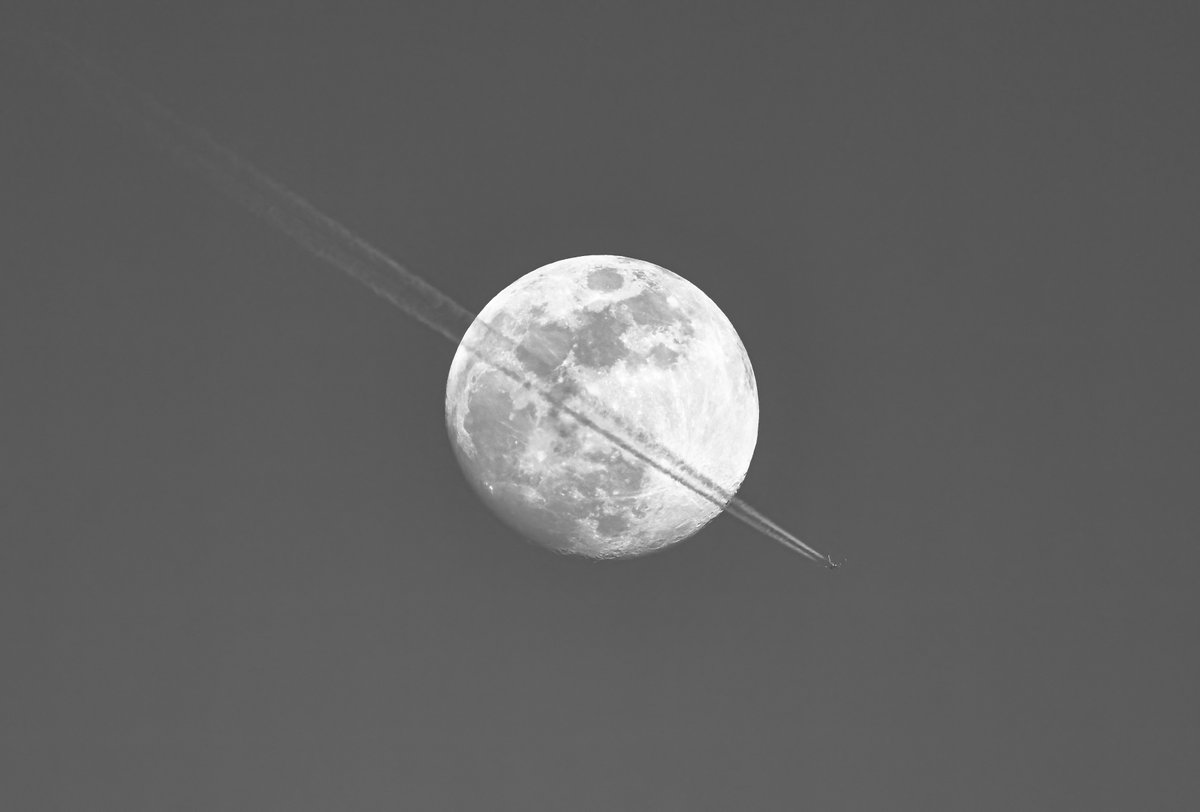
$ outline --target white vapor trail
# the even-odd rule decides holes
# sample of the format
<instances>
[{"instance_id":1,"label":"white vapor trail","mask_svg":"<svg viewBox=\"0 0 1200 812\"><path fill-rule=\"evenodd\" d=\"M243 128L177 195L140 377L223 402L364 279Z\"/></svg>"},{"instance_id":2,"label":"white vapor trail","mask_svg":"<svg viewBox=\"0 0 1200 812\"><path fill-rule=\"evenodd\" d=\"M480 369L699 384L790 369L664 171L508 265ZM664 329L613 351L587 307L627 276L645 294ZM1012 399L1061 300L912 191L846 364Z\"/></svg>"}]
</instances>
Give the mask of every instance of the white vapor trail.
<instances>
[{"instance_id":1,"label":"white vapor trail","mask_svg":"<svg viewBox=\"0 0 1200 812\"><path fill-rule=\"evenodd\" d=\"M18 36L11 30L0 36L0 41L77 88L120 123L135 130L155 147L313 254L320 257L457 346L475 315L425 280L315 208L295 192L269 176L199 128L182 120L152 97L132 87L61 40L43 32L27 31ZM668 476L755 529L805 557L835 568L837 564L695 469L659 443L583 392L572 392L579 405L567 403L539 381L486 359L491 365L523 385L532 388L553 405L639 459ZM598 423L596 416L618 427L619 432Z\"/></svg>"}]
</instances>

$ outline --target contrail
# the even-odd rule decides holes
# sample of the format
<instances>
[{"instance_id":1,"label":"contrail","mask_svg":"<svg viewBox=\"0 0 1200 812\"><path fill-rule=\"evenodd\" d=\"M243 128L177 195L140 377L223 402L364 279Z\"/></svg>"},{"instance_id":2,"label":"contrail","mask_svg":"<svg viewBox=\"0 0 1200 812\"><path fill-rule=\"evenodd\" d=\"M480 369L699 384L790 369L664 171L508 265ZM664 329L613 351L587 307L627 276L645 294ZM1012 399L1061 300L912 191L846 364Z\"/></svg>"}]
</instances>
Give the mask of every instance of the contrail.
<instances>
[{"instance_id":1,"label":"contrail","mask_svg":"<svg viewBox=\"0 0 1200 812\"><path fill-rule=\"evenodd\" d=\"M152 145L312 253L336 267L457 346L476 316L437 288L315 208L301 196L274 179L194 125L185 122L151 96L137 90L57 37L39 32L26 32L22 40L9 31L0 40L83 92L120 123L133 128ZM584 403L579 409L551 392L547 385L486 358L488 363L627 452L789 549L834 568L837 564L698 471L654 439L582 391L571 393ZM597 423L596 414L615 424L623 435Z\"/></svg>"}]
</instances>

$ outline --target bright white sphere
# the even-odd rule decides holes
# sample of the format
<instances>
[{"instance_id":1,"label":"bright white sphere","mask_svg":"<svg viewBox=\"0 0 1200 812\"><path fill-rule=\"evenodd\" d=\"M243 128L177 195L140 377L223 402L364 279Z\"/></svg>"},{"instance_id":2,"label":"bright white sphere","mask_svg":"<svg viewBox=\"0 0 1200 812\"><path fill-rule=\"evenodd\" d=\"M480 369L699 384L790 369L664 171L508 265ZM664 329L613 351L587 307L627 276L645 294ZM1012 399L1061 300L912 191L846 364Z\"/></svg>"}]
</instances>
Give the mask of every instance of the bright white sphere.
<instances>
[{"instance_id":1,"label":"bright white sphere","mask_svg":"<svg viewBox=\"0 0 1200 812\"><path fill-rule=\"evenodd\" d=\"M656 461L680 460L732 496L746 474L756 444L759 408L755 379L747 353L730 321L704 293L680 276L651 263L618 256L583 256L552 263L527 274L499 293L480 313L466 333L452 362L447 384L446 416L450 439L467 479L488 505L519 533L552 550L598 558L633 557L666 547L695 533L719 512L719 506L572 417L571 409L626 438L631 425L654 441L657 450L645 448Z\"/></svg>"}]
</instances>

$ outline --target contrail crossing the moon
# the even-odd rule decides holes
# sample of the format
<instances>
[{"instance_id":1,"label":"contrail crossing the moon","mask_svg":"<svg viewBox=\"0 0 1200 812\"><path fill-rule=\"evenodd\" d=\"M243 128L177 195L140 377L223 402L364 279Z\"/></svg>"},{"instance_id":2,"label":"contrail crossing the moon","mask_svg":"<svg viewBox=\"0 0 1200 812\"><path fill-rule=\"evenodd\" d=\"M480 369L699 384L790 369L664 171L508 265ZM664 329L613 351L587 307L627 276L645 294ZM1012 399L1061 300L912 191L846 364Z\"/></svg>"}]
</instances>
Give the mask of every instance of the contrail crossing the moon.
<instances>
[{"instance_id":1,"label":"contrail crossing the moon","mask_svg":"<svg viewBox=\"0 0 1200 812\"><path fill-rule=\"evenodd\" d=\"M310 204L305 199L211 137L205 131L182 120L148 94L140 92L54 36L29 31L21 41L10 31L2 41L81 91L115 119L147 140L150 144L309 251L328 262L457 346L475 317L468 309ZM572 402L554 394L543 383L490 361L491 365L531 389L583 425L595 430L626 452L668 476L760 532L801 555L832 568L837 564L686 463L683 459L581 391L571 393Z\"/></svg>"}]
</instances>

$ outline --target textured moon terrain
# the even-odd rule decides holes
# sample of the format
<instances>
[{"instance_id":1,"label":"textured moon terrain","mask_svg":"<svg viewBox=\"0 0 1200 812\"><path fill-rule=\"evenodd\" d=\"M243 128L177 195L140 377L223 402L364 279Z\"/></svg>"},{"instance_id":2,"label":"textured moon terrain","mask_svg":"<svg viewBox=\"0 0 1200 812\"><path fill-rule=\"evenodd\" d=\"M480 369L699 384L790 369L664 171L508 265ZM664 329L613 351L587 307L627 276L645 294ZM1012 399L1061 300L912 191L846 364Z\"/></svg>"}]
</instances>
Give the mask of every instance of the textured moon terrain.
<instances>
[{"instance_id":1,"label":"textured moon terrain","mask_svg":"<svg viewBox=\"0 0 1200 812\"><path fill-rule=\"evenodd\" d=\"M743 480L756 445L759 409L755 377L744 346L728 319L702 291L675 273L647 262L618 256L583 256L552 263L525 275L503 290L481 311L461 341L448 374L446 416L450 439L465 475L486 504L516 531L551 550L597 558L631 557L658 550L691 536L720 512L721 499L708 498L661 469L699 474L728 499ZM643 458L612 437L649 439L635 445Z\"/></svg>"}]
</instances>

